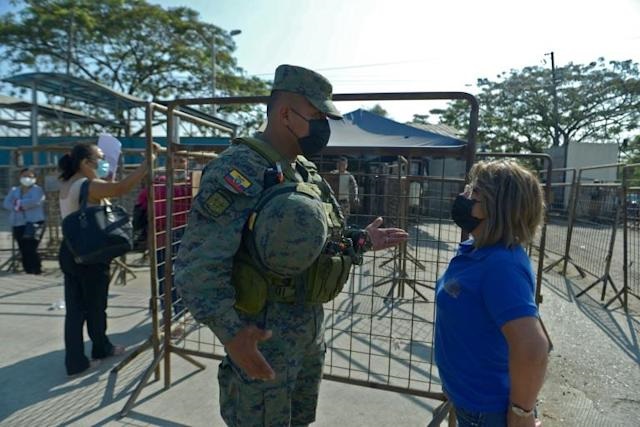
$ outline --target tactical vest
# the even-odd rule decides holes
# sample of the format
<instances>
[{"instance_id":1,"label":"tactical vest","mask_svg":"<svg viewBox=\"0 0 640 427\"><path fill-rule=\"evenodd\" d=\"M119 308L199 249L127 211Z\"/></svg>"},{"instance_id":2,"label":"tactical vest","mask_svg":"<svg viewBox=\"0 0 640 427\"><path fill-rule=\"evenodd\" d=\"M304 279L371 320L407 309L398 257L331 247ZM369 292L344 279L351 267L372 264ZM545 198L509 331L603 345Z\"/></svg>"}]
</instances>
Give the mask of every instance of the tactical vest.
<instances>
[{"instance_id":1,"label":"tactical vest","mask_svg":"<svg viewBox=\"0 0 640 427\"><path fill-rule=\"evenodd\" d=\"M259 198L244 228L241 245L234 258L232 280L236 293L236 308L250 314L256 314L262 310L267 301L306 304L321 304L330 301L337 296L348 279L352 263L352 258L334 249L342 236L344 229L344 219L332 190L319 174L315 165L302 156L298 156L294 169L287 161L280 164L284 182L272 184L275 188L265 188ZM320 199L324 208L328 229L328 238L318 257L305 271L290 277L281 275L269 270L260 260L256 252L253 230L254 221L269 198L286 191L312 193ZM274 170L282 158L271 146L264 142L253 138L236 138L232 143L246 145L266 159Z\"/></svg>"}]
</instances>

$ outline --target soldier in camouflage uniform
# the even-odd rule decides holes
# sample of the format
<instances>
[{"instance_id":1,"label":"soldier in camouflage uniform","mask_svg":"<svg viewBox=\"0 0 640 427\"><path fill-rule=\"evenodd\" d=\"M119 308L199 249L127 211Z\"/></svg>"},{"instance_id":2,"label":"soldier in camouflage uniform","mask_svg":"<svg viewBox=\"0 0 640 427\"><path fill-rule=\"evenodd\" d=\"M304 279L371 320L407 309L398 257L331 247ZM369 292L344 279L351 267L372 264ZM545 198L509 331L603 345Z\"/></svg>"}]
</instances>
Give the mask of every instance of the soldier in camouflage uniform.
<instances>
[{"instance_id":1,"label":"soldier in camouflage uniform","mask_svg":"<svg viewBox=\"0 0 640 427\"><path fill-rule=\"evenodd\" d=\"M348 159L344 156L338 157L337 168L330 173L338 175L337 190L337 199L346 221L350 216L352 207L356 208L359 204L358 185L354 176L347 170L348 166ZM342 179L346 179L346 188L343 188Z\"/></svg>"},{"instance_id":2,"label":"soldier in camouflage uniform","mask_svg":"<svg viewBox=\"0 0 640 427\"><path fill-rule=\"evenodd\" d=\"M268 123L265 131L250 144L236 142L205 168L177 259L175 282L194 318L210 327L224 345L227 355L219 367L220 404L222 417L229 426L303 426L314 422L325 351L322 301L332 298L334 294L313 299L307 295L309 278L327 273L329 264L317 264L321 260L332 262L345 256L315 255L329 246L314 247L342 232L344 222L332 194L334 210L320 209L328 216L320 221L316 214L318 206L326 206L327 196L323 191L322 205L317 196L305 198L298 192L295 197L283 196L271 205L279 206L256 220L255 215L274 180L281 185L316 180L312 188L329 188L314 172L315 166L303 157L318 153L328 142L330 131L327 118L340 119L341 115L332 103L332 87L324 77L310 70L283 64L276 69L271 97L267 109ZM374 250L393 247L409 237L402 229L380 228L383 218L378 218L362 231L359 248ZM260 256L248 256L252 268L245 268L248 229L269 228L270 221L283 232L265 233L255 242ZM269 240L279 239L280 235L288 241L270 243L282 249L282 260L268 258ZM269 271L292 268L292 275L304 268L304 273L289 278L285 271ZM245 301L253 289L262 299ZM297 221L299 215L314 216L313 221ZM347 281L349 263L339 282ZM300 259L312 255L316 260Z\"/></svg>"}]
</instances>

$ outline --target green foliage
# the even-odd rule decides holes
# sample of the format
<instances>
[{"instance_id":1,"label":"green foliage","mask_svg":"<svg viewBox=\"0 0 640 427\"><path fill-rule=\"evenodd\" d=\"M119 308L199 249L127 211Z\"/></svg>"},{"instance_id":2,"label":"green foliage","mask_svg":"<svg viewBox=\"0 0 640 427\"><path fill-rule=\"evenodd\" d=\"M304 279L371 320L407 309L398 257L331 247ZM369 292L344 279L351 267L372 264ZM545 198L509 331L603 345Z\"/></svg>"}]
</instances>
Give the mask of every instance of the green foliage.
<instances>
[{"instance_id":1,"label":"green foliage","mask_svg":"<svg viewBox=\"0 0 640 427\"><path fill-rule=\"evenodd\" d=\"M430 122L428 121L429 117L429 115L427 114L414 114L411 123L420 124L429 124Z\"/></svg>"},{"instance_id":2,"label":"green foliage","mask_svg":"<svg viewBox=\"0 0 640 427\"><path fill-rule=\"evenodd\" d=\"M640 120L640 72L637 64L631 61L607 62L601 58L587 65L571 64L556 69L556 83L558 103L558 145L583 142L613 142L637 128ZM478 147L484 146L491 151L526 152L539 152L554 144L554 130L553 85L551 69L539 67L527 67L498 75L496 82L482 77L478 80L480 111L478 137ZM447 109L430 111L439 116L440 122L465 130L468 122L469 109L465 101L450 102Z\"/></svg>"},{"instance_id":3,"label":"green foliage","mask_svg":"<svg viewBox=\"0 0 640 427\"><path fill-rule=\"evenodd\" d=\"M632 164L640 164L640 134L632 138L628 138L624 140L623 145L621 149L623 156L622 162Z\"/></svg>"},{"instance_id":4,"label":"green foliage","mask_svg":"<svg viewBox=\"0 0 640 427\"><path fill-rule=\"evenodd\" d=\"M214 25L202 22L197 12L186 7L165 8L138 0L26 0L18 13L0 16L0 45L4 46L2 58L12 74L37 70L44 71L69 72L73 75L93 80L119 91L145 99L162 99L211 96L211 39L215 35L216 51L216 83L218 95L261 95L269 93L265 81L246 77L233 56L235 45L230 35ZM246 106L235 109L246 112L253 111L253 107Z\"/></svg>"},{"instance_id":5,"label":"green foliage","mask_svg":"<svg viewBox=\"0 0 640 427\"><path fill-rule=\"evenodd\" d=\"M373 107L367 110L368 111L375 114L379 115L383 117L387 117L388 116L388 112L379 104L375 104Z\"/></svg>"}]
</instances>

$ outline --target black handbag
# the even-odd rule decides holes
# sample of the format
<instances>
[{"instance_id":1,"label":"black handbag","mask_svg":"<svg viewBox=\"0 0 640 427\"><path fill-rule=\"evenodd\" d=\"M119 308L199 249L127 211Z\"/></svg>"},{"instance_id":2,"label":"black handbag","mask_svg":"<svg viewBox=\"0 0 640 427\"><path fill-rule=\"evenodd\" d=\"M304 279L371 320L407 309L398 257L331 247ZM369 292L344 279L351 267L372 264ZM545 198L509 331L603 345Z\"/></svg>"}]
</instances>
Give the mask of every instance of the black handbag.
<instances>
[{"instance_id":1,"label":"black handbag","mask_svg":"<svg viewBox=\"0 0 640 427\"><path fill-rule=\"evenodd\" d=\"M62 229L64 240L76 263L81 264L87 264L108 263L114 258L124 254L133 248L132 227L128 214L122 207L110 205L87 206L89 183L87 179L81 186L79 201L80 209L66 216L62 222Z\"/></svg>"},{"instance_id":2,"label":"black handbag","mask_svg":"<svg viewBox=\"0 0 640 427\"><path fill-rule=\"evenodd\" d=\"M41 240L44 233L44 223L34 222L26 222L24 230L22 237L23 240Z\"/></svg>"}]
</instances>

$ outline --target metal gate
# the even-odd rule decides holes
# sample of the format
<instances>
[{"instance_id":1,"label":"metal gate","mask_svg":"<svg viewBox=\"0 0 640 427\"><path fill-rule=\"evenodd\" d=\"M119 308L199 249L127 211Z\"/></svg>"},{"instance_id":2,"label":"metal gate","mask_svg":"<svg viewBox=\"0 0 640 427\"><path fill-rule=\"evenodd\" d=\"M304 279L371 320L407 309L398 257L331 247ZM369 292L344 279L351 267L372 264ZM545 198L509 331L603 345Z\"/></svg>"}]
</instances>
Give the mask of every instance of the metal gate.
<instances>
[{"instance_id":1,"label":"metal gate","mask_svg":"<svg viewBox=\"0 0 640 427\"><path fill-rule=\"evenodd\" d=\"M622 165L615 164L583 168L579 169L575 185L574 194L572 202L566 249L563 267L563 275L567 273L568 264L571 263L583 277L590 275L597 279L575 296L579 297L602 282L601 300L605 299L606 289L610 285L617 296L623 285L623 277L617 274L611 268L615 245L616 237L621 218L620 213L620 203L622 188L618 178Z\"/></svg>"},{"instance_id":2,"label":"metal gate","mask_svg":"<svg viewBox=\"0 0 640 427\"><path fill-rule=\"evenodd\" d=\"M550 173L546 170L540 170L539 175L543 183L550 184L550 189L547 187L547 222L546 227L549 232L546 234L545 257L546 264L544 268L545 272L549 271L557 265L561 264L565 259L571 208L573 201L577 170L572 168L562 168L558 169L553 169ZM535 243L539 246L539 242Z\"/></svg>"},{"instance_id":3,"label":"metal gate","mask_svg":"<svg viewBox=\"0 0 640 427\"><path fill-rule=\"evenodd\" d=\"M623 307L628 310L628 294L640 299L640 164L634 164L625 166L622 173L622 191L623 239L623 264L624 284L622 292L623 296Z\"/></svg>"},{"instance_id":4,"label":"metal gate","mask_svg":"<svg viewBox=\"0 0 640 427\"><path fill-rule=\"evenodd\" d=\"M397 248L365 255L365 264L353 269L349 282L337 298L325 306L327 351L325 377L332 380L443 400L440 383L433 361L434 287L437 277L444 271L460 240L460 231L449 218L449 207L454 197L463 190L465 176L474 160L478 107L476 100L471 95L455 92L436 93L361 94L335 95L333 101L424 100L461 99L470 103L470 124L466 146L452 148L430 147L327 147L315 161L323 175L328 177L338 155L350 156L351 170L361 188L361 203L351 211L349 223L364 226L379 214L385 218L385 226L399 226L407 229L411 235L409 242ZM199 324L189 315L172 309L181 303L179 298L172 301L172 270L177 245L165 245L164 262L164 302L162 336L154 362L149 367L121 413L126 416L144 385L163 358L165 388L171 385L171 354L175 353L201 367L193 357L222 358L225 350L209 329ZM197 161L199 147L180 144L175 119L182 114L177 109L185 105L267 103L268 96L177 100L167 104L168 142L166 173L166 193L172 195L179 183L173 171L173 158L179 153L188 159L187 173L193 195L199 190L199 174L204 164ZM175 220L178 207L174 196L166 200L166 241L177 243ZM410 173L414 162L430 165L431 174ZM461 172L459 176L448 176L449 165L455 165ZM152 265L153 282L158 280Z\"/></svg>"}]
</instances>

